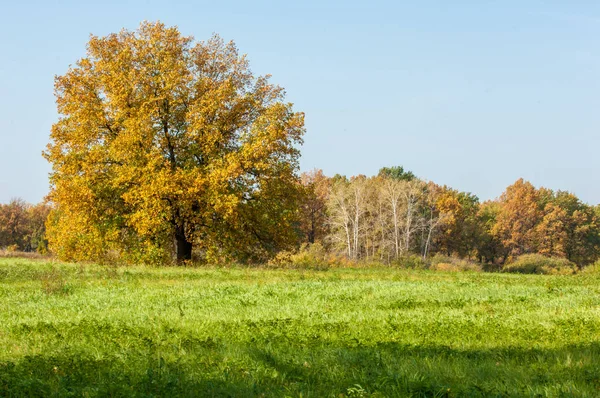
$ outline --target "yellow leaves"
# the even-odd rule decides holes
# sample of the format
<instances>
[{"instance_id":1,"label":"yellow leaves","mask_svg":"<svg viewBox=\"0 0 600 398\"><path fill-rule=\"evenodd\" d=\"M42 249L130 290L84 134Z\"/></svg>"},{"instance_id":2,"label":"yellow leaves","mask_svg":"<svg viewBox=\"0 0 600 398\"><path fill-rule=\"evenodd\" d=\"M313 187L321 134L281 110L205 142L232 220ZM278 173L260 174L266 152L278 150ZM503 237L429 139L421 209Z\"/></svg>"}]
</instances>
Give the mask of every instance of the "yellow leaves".
<instances>
[{"instance_id":1,"label":"yellow leaves","mask_svg":"<svg viewBox=\"0 0 600 398\"><path fill-rule=\"evenodd\" d=\"M98 260L102 257L105 250L105 242L99 229L95 227L89 218L82 212L72 212L68 210L54 209L49 216L47 223L47 237L50 246L57 255L62 259L71 261L92 260Z\"/></svg>"},{"instance_id":2,"label":"yellow leaves","mask_svg":"<svg viewBox=\"0 0 600 398\"><path fill-rule=\"evenodd\" d=\"M88 45L88 54L64 75L56 78L57 105L62 118L53 126L50 145L44 155L53 166L51 196L61 210L60 222L54 224L56 238L52 243L58 248L62 240L71 241L74 233L88 237L91 247L100 240L103 252L110 245L123 247L129 245L142 251L166 247L171 244L175 231L185 231L185 239L191 242L218 244L229 249L239 244L232 229L249 230L258 242L274 241L273 235L279 233L272 225L289 228L290 218L287 208L294 205L291 199L280 206L270 202L270 195L283 196L286 190L294 197L299 144L304 130L303 114L293 112L291 104L283 103L283 89L268 82L268 77L253 77L245 56L239 54L234 42L226 43L217 36L195 45L192 39L161 23L144 22L136 32L123 31L103 37L92 36ZM80 223L83 229L79 230L72 223ZM244 248L236 247L234 252L242 252ZM274 223L266 223L270 216Z\"/></svg>"}]
</instances>

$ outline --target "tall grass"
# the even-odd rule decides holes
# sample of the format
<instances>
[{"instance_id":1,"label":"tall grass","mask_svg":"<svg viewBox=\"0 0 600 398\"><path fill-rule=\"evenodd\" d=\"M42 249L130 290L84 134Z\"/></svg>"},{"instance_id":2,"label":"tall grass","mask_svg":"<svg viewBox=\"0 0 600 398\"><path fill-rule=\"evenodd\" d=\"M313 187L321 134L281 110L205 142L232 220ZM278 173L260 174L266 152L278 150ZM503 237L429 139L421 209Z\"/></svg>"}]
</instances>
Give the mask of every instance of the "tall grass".
<instances>
[{"instance_id":1,"label":"tall grass","mask_svg":"<svg viewBox=\"0 0 600 398\"><path fill-rule=\"evenodd\" d=\"M293 270L233 268L111 268L89 265L69 265L17 259L0 259L0 396L267 396L318 397L457 396L598 396L600 392L600 274L590 273L566 276L497 274L380 268L366 269Z\"/></svg>"},{"instance_id":2,"label":"tall grass","mask_svg":"<svg viewBox=\"0 0 600 398\"><path fill-rule=\"evenodd\" d=\"M576 273L578 271L578 267L570 261L564 258L549 257L538 254L526 254L518 257L513 261L505 265L502 269L505 272L528 274L560 274L567 275Z\"/></svg>"}]
</instances>

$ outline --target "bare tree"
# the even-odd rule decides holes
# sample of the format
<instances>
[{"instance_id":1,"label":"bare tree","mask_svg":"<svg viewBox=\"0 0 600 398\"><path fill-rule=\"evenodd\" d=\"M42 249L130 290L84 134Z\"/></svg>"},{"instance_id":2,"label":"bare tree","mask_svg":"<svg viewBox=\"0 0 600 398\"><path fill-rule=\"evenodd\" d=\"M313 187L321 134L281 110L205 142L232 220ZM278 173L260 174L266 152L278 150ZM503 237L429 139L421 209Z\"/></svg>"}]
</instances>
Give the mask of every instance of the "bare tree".
<instances>
[{"instance_id":1,"label":"bare tree","mask_svg":"<svg viewBox=\"0 0 600 398\"><path fill-rule=\"evenodd\" d=\"M394 248L394 254L396 259L399 258L401 250L401 243L400 239L401 229L400 223L402 201L404 197L404 191L406 187L406 181L398 180L389 178L385 178L382 189L382 196L389 206L392 230L392 237Z\"/></svg>"},{"instance_id":2,"label":"bare tree","mask_svg":"<svg viewBox=\"0 0 600 398\"><path fill-rule=\"evenodd\" d=\"M328 222L331 232L330 239L338 243L344 243L348 257L352 259L353 249L352 251L351 231L352 225L351 212L348 195L349 187L348 180L337 180L332 186L329 194L328 207L328 214L329 212Z\"/></svg>"},{"instance_id":3,"label":"bare tree","mask_svg":"<svg viewBox=\"0 0 600 398\"><path fill-rule=\"evenodd\" d=\"M422 199L425 192L425 184L419 180L414 180L410 181L401 181L403 188L401 192L404 219L401 227L404 240L404 252L409 253L411 245L411 240L413 233L423 226L422 218L419 211Z\"/></svg>"},{"instance_id":4,"label":"bare tree","mask_svg":"<svg viewBox=\"0 0 600 398\"><path fill-rule=\"evenodd\" d=\"M350 184L350 191L353 208L352 236L353 238L353 254L351 258L358 259L360 252L360 241L361 233L364 228L364 222L363 217L366 212L368 181L364 176L353 177Z\"/></svg>"}]
</instances>

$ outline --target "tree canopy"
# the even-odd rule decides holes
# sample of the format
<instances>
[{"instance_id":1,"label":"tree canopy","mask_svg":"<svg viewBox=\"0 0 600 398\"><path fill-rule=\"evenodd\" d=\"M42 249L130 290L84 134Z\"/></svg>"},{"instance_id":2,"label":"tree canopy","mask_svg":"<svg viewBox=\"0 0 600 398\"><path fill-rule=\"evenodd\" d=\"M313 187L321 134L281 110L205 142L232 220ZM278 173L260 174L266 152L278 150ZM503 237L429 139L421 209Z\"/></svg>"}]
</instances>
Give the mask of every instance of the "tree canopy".
<instances>
[{"instance_id":1,"label":"tree canopy","mask_svg":"<svg viewBox=\"0 0 600 398\"><path fill-rule=\"evenodd\" d=\"M259 260L269 253L293 243L298 194L298 148L304 132L304 114L294 111L291 103L285 102L283 89L269 82L269 76L253 76L245 55L241 55L233 42L225 43L218 35L199 43L162 23L143 22L137 31L123 31L103 37L91 36L85 56L55 81L55 92L60 119L53 125L45 156L52 166L50 200L56 205L47 226L50 248L65 260L99 259L109 256L132 260L165 260L174 252L178 261L190 259L194 247L206 258L229 258L239 260Z\"/></svg>"}]
</instances>

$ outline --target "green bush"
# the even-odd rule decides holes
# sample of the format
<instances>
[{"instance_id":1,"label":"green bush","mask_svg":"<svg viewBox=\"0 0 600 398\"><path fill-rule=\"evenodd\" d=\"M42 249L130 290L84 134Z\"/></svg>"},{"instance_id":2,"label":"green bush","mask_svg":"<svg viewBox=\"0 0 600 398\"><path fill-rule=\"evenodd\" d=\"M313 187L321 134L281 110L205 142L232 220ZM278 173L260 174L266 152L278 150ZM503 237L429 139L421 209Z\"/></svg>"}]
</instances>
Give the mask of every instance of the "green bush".
<instances>
[{"instance_id":1,"label":"green bush","mask_svg":"<svg viewBox=\"0 0 600 398\"><path fill-rule=\"evenodd\" d=\"M513 261L505 265L502 270L503 272L527 274L574 274L577 270L577 265L564 258L552 257L548 257L538 254L527 254L520 256Z\"/></svg>"},{"instance_id":2,"label":"green bush","mask_svg":"<svg viewBox=\"0 0 600 398\"><path fill-rule=\"evenodd\" d=\"M420 255L407 255L392 261L390 265L401 268L416 269L427 269L427 264Z\"/></svg>"}]
</instances>

